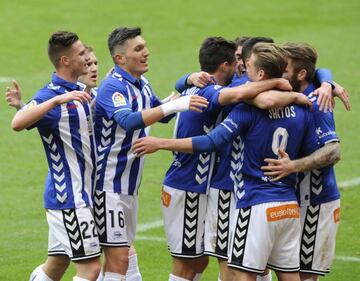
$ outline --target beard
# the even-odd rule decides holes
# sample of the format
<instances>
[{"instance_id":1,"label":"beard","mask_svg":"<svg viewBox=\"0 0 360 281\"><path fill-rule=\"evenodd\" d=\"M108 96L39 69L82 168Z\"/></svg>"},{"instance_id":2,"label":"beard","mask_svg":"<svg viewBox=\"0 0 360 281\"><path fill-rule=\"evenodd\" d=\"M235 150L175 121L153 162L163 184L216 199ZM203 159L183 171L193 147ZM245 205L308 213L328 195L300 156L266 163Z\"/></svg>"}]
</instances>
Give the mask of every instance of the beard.
<instances>
[{"instance_id":1,"label":"beard","mask_svg":"<svg viewBox=\"0 0 360 281\"><path fill-rule=\"evenodd\" d=\"M291 78L289 80L290 83L293 88L293 91L298 92L300 92L301 86L301 84L299 80L297 79L295 74L293 74Z\"/></svg>"}]
</instances>

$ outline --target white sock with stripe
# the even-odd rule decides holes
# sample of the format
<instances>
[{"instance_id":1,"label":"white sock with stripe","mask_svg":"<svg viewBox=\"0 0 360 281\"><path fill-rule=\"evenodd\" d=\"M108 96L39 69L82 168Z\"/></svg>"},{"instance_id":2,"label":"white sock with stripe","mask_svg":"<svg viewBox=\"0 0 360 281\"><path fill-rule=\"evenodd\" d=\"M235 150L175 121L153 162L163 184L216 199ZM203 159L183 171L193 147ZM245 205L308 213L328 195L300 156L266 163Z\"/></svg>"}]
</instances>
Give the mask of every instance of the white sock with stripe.
<instances>
[{"instance_id":1,"label":"white sock with stripe","mask_svg":"<svg viewBox=\"0 0 360 281\"><path fill-rule=\"evenodd\" d=\"M125 275L117 274L119 273L109 272L105 272L104 278L103 281L123 281L127 280L125 279Z\"/></svg>"},{"instance_id":2,"label":"white sock with stripe","mask_svg":"<svg viewBox=\"0 0 360 281\"><path fill-rule=\"evenodd\" d=\"M169 277L169 281L190 281L192 280L185 279L181 277L176 276L172 274L170 274Z\"/></svg>"},{"instance_id":3,"label":"white sock with stripe","mask_svg":"<svg viewBox=\"0 0 360 281\"><path fill-rule=\"evenodd\" d=\"M42 268L44 264L42 264L40 265L34 269L35 270L31 273L29 281L53 281L50 277L46 275Z\"/></svg>"},{"instance_id":4,"label":"white sock with stripe","mask_svg":"<svg viewBox=\"0 0 360 281\"><path fill-rule=\"evenodd\" d=\"M272 275L270 270L269 273L267 275L263 276L257 275L256 281L272 281Z\"/></svg>"},{"instance_id":5,"label":"white sock with stripe","mask_svg":"<svg viewBox=\"0 0 360 281\"><path fill-rule=\"evenodd\" d=\"M126 281L142 281L142 277L138 266L137 254L132 254L134 255L129 256L129 263L128 268L126 274Z\"/></svg>"}]
</instances>

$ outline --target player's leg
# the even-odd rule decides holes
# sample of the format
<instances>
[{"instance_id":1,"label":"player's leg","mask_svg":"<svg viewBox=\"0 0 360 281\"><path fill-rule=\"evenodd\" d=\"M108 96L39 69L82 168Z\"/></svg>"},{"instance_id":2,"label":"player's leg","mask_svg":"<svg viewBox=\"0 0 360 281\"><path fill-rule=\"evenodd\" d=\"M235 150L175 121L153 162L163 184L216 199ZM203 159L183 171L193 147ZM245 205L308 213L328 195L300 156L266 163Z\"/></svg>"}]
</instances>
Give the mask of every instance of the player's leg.
<instances>
[{"instance_id":1,"label":"player's leg","mask_svg":"<svg viewBox=\"0 0 360 281\"><path fill-rule=\"evenodd\" d=\"M275 271L279 281L300 281L300 277L298 272L285 272Z\"/></svg>"},{"instance_id":2,"label":"player's leg","mask_svg":"<svg viewBox=\"0 0 360 281\"><path fill-rule=\"evenodd\" d=\"M143 279L139 270L138 263L137 254L134 246L132 244L129 250L129 262L128 269L126 273L126 280L129 281L140 281Z\"/></svg>"},{"instance_id":3,"label":"player's leg","mask_svg":"<svg viewBox=\"0 0 360 281\"><path fill-rule=\"evenodd\" d=\"M246 281L256 281L256 278L257 274L255 273L239 270L234 270L235 280Z\"/></svg>"},{"instance_id":4,"label":"player's leg","mask_svg":"<svg viewBox=\"0 0 360 281\"><path fill-rule=\"evenodd\" d=\"M268 206L266 210L268 223L272 226L274 234L276 238L273 245L273 248L268 260L268 267L275 271L280 281L300 281L299 270L300 263L299 258L301 225L300 224L300 211L297 202L293 202L282 202L276 203L272 206Z\"/></svg>"},{"instance_id":5,"label":"player's leg","mask_svg":"<svg viewBox=\"0 0 360 281\"><path fill-rule=\"evenodd\" d=\"M111 280L114 278L120 278L124 279L129 265L129 247L134 239L137 219L137 197L110 192L104 192L96 191L94 200L95 204L95 216L100 243L103 249L106 263L104 278L104 281Z\"/></svg>"},{"instance_id":6,"label":"player's leg","mask_svg":"<svg viewBox=\"0 0 360 281\"><path fill-rule=\"evenodd\" d=\"M300 259L300 274L301 280L311 280L315 281L319 279L318 277L325 275L330 272L330 269L335 252L336 235L339 222L340 206L340 200L336 200L318 205L306 206L301 208L302 234L301 238Z\"/></svg>"},{"instance_id":7,"label":"player's leg","mask_svg":"<svg viewBox=\"0 0 360 281\"><path fill-rule=\"evenodd\" d=\"M232 276L232 272L227 265L229 242L230 219L233 212L235 212L235 197L232 191L210 188L207 201L206 216L205 220L204 251L206 255L217 257L220 274L220 280L231 280Z\"/></svg>"},{"instance_id":8,"label":"player's leg","mask_svg":"<svg viewBox=\"0 0 360 281\"><path fill-rule=\"evenodd\" d=\"M61 280L61 279L69 265L70 261L70 259L65 255L56 255L52 256L49 256L44 264L40 265L31 273L29 281L56 281Z\"/></svg>"},{"instance_id":9,"label":"player's leg","mask_svg":"<svg viewBox=\"0 0 360 281\"><path fill-rule=\"evenodd\" d=\"M271 271L267 268L264 272L263 274L257 276L256 281L272 281L272 278Z\"/></svg>"},{"instance_id":10,"label":"player's leg","mask_svg":"<svg viewBox=\"0 0 360 281\"><path fill-rule=\"evenodd\" d=\"M100 248L94 220L92 212L92 209L84 207L84 208L75 209L53 210L48 210L47 215L50 231L53 235L54 239L53 240L60 245L63 252L76 264L77 274L73 279L95 281L100 272L100 263L99 259L100 253ZM58 250L54 246L49 253L54 254Z\"/></svg>"},{"instance_id":11,"label":"player's leg","mask_svg":"<svg viewBox=\"0 0 360 281\"><path fill-rule=\"evenodd\" d=\"M170 251L172 257L173 265L169 280L176 280L177 277L187 280L192 280L200 277L196 274L202 273L208 263L208 258L203 256L204 223L207 199L207 195L192 192L188 192L164 186L162 197L162 206L165 230Z\"/></svg>"}]
</instances>

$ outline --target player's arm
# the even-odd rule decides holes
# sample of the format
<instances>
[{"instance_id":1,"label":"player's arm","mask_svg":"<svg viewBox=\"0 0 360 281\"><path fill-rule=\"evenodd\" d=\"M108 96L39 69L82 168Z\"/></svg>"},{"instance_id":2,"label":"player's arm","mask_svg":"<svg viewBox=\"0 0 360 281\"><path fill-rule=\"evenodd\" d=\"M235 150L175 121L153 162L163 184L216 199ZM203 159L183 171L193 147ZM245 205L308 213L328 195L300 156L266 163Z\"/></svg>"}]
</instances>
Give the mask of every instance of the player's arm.
<instances>
[{"instance_id":1,"label":"player's arm","mask_svg":"<svg viewBox=\"0 0 360 281\"><path fill-rule=\"evenodd\" d=\"M124 130L129 131L139 129L153 124L168 116L173 114L177 112L181 112L189 110L193 110L198 112L202 112L202 108L207 108L208 102L205 98L195 95L190 96L184 96L179 98L160 105L156 107L149 109L142 110L141 112L133 112L129 109L130 110L121 110L115 113L113 117L117 122Z\"/></svg>"},{"instance_id":2,"label":"player's arm","mask_svg":"<svg viewBox=\"0 0 360 281\"><path fill-rule=\"evenodd\" d=\"M208 134L206 135L189 138L179 139L165 139L149 137L140 138L133 143L132 150L138 157L161 150L165 150L176 151L186 153L193 153L212 152L220 149L227 143L234 139L247 122L247 118L249 118L249 112L242 113L240 108L236 108L230 113L227 119L226 119ZM236 125L240 122L244 124Z\"/></svg>"},{"instance_id":3,"label":"player's arm","mask_svg":"<svg viewBox=\"0 0 360 281\"><path fill-rule=\"evenodd\" d=\"M16 80L12 80L14 88L7 87L6 92L6 101L7 101L9 106L14 107L17 111L21 109L24 105L21 98L22 92L21 94L21 89L19 85Z\"/></svg>"},{"instance_id":4,"label":"player's arm","mask_svg":"<svg viewBox=\"0 0 360 281\"><path fill-rule=\"evenodd\" d=\"M188 88L194 86L202 88L203 87L212 82L212 77L209 73L202 71L198 72L196 72L189 74L187 74L182 77L177 81L175 85L175 89L179 92L182 92Z\"/></svg>"},{"instance_id":5,"label":"player's arm","mask_svg":"<svg viewBox=\"0 0 360 281\"><path fill-rule=\"evenodd\" d=\"M258 94L254 99L245 101L245 102L261 109L280 108L288 105L294 103L307 106L311 109L312 107L312 103L304 94L296 92L281 91L275 90L271 90Z\"/></svg>"},{"instance_id":6,"label":"player's arm","mask_svg":"<svg viewBox=\"0 0 360 281\"><path fill-rule=\"evenodd\" d=\"M222 105L235 104L243 101L250 100L254 98L261 93L275 88L281 90L287 91L291 91L292 88L288 80L281 78L274 79L270 79L262 81L252 82L246 84L231 88L226 88L222 90L219 95L218 100L219 104Z\"/></svg>"},{"instance_id":7,"label":"player's arm","mask_svg":"<svg viewBox=\"0 0 360 281\"><path fill-rule=\"evenodd\" d=\"M332 111L333 107L333 100L332 91L334 87L332 72L328 69L322 68L316 70L315 75L316 80L318 81L320 86L314 91L314 95L318 96L317 104L318 104L321 111Z\"/></svg>"},{"instance_id":8,"label":"player's arm","mask_svg":"<svg viewBox=\"0 0 360 281\"><path fill-rule=\"evenodd\" d=\"M349 100L349 96L345 88L343 87L339 84L334 81L334 83L333 81L335 87L333 90L333 95L334 97L338 97L344 105L346 109L346 110L350 111L351 109L351 105Z\"/></svg>"},{"instance_id":9,"label":"player's arm","mask_svg":"<svg viewBox=\"0 0 360 281\"><path fill-rule=\"evenodd\" d=\"M133 143L132 149L134 153L139 157L144 156L142 155L153 153L159 150L163 150L174 151L185 153L193 153L210 152L218 150L221 147L229 140L226 139L232 139L231 135L223 126L218 126L211 132L207 135L199 136L190 138L174 139L170 139L151 137L146 137L138 139ZM217 136L225 134L226 136L219 137Z\"/></svg>"},{"instance_id":10,"label":"player's arm","mask_svg":"<svg viewBox=\"0 0 360 281\"><path fill-rule=\"evenodd\" d=\"M279 150L280 159L267 159L263 160L269 165L261 168L266 176L276 177L272 180L277 181L286 176L292 173L304 172L309 171L315 169L320 169L324 167L336 164L340 159L340 147L339 142L331 142L320 148L311 154L305 157L293 160L290 159L288 154L284 150Z\"/></svg>"},{"instance_id":11,"label":"player's arm","mask_svg":"<svg viewBox=\"0 0 360 281\"><path fill-rule=\"evenodd\" d=\"M57 106L72 101L78 101L82 103L91 101L91 96L85 92L79 91L73 91L68 93L56 96L46 101L39 104L36 104L32 106L26 106L21 110L16 113L11 123L12 129L16 131L20 131L31 126L41 119L50 111Z\"/></svg>"}]
</instances>

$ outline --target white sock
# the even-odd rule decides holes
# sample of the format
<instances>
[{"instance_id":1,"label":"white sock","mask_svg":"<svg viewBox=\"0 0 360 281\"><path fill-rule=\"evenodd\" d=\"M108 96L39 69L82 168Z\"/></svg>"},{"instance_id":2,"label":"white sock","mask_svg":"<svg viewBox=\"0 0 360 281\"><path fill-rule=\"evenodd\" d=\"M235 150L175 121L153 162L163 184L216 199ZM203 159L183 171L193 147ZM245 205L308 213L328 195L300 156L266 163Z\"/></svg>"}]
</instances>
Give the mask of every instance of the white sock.
<instances>
[{"instance_id":1,"label":"white sock","mask_svg":"<svg viewBox=\"0 0 360 281\"><path fill-rule=\"evenodd\" d=\"M77 276L74 276L73 279L73 281L91 281L89 279L85 279Z\"/></svg>"},{"instance_id":2,"label":"white sock","mask_svg":"<svg viewBox=\"0 0 360 281\"><path fill-rule=\"evenodd\" d=\"M193 281L199 281L201 277L202 273L197 273L193 279Z\"/></svg>"},{"instance_id":3,"label":"white sock","mask_svg":"<svg viewBox=\"0 0 360 281\"><path fill-rule=\"evenodd\" d=\"M176 276L172 274L170 274L169 277L169 281L190 281L192 280L185 279L181 277Z\"/></svg>"},{"instance_id":4,"label":"white sock","mask_svg":"<svg viewBox=\"0 0 360 281\"><path fill-rule=\"evenodd\" d=\"M218 277L218 281L221 281L220 274L219 272Z\"/></svg>"},{"instance_id":5,"label":"white sock","mask_svg":"<svg viewBox=\"0 0 360 281\"><path fill-rule=\"evenodd\" d=\"M124 281L126 280L124 275L118 274L119 273L109 272L105 272L104 278L103 281Z\"/></svg>"},{"instance_id":6,"label":"white sock","mask_svg":"<svg viewBox=\"0 0 360 281\"><path fill-rule=\"evenodd\" d=\"M46 275L42 268L44 266L42 265L44 264L40 265L31 273L29 281L53 281L50 277Z\"/></svg>"},{"instance_id":7,"label":"white sock","mask_svg":"<svg viewBox=\"0 0 360 281\"><path fill-rule=\"evenodd\" d=\"M99 275L96 281L103 281L104 280L104 276L102 271L100 271Z\"/></svg>"},{"instance_id":8,"label":"white sock","mask_svg":"<svg viewBox=\"0 0 360 281\"><path fill-rule=\"evenodd\" d=\"M126 274L126 281L142 281L142 277L140 272L139 270L137 256L136 254L129 256L129 263L128 268Z\"/></svg>"},{"instance_id":9,"label":"white sock","mask_svg":"<svg viewBox=\"0 0 360 281\"><path fill-rule=\"evenodd\" d=\"M269 273L267 275L263 276L257 275L256 281L272 281L272 275L270 270Z\"/></svg>"}]
</instances>

